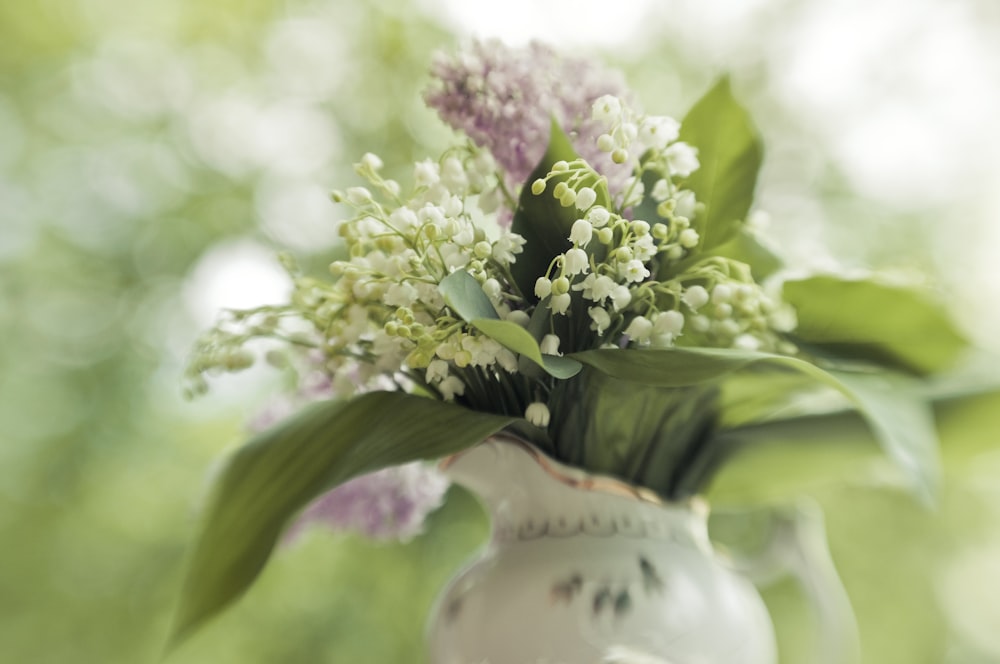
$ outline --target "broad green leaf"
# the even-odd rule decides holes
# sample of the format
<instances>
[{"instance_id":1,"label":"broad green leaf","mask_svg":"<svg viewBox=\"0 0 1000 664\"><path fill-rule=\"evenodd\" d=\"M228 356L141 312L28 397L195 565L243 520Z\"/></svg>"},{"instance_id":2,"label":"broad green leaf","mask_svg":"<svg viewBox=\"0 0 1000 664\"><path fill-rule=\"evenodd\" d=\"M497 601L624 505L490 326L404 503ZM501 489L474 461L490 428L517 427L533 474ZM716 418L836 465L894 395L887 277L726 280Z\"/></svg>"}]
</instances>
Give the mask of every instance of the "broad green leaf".
<instances>
[{"instance_id":1,"label":"broad green leaf","mask_svg":"<svg viewBox=\"0 0 1000 664\"><path fill-rule=\"evenodd\" d=\"M526 357L540 366L551 375L557 378L563 379L571 377L580 371L582 367L578 362L565 357L542 354L538 343L530 333L518 324L508 321L484 318L468 321L471 325L513 352Z\"/></svg>"},{"instance_id":2,"label":"broad green leaf","mask_svg":"<svg viewBox=\"0 0 1000 664\"><path fill-rule=\"evenodd\" d=\"M721 433L715 443L725 452L735 452L734 461L721 466L705 492L712 504L720 506L732 505L771 504L851 478L859 478L886 459L880 449L871 429L857 411L850 410L784 420L773 421Z\"/></svg>"},{"instance_id":3,"label":"broad green leaf","mask_svg":"<svg viewBox=\"0 0 1000 664\"><path fill-rule=\"evenodd\" d=\"M871 373L829 371L854 396L850 398L866 418L877 439L882 441L885 451L908 477L919 478L924 500L932 501L940 480L940 460L933 412L928 401L917 396L913 379L891 372Z\"/></svg>"},{"instance_id":4,"label":"broad green leaf","mask_svg":"<svg viewBox=\"0 0 1000 664\"><path fill-rule=\"evenodd\" d=\"M836 356L872 361L919 375L940 371L952 365L967 347L967 343L941 307L920 291L910 288L882 284L869 280L847 280L832 276L819 276L784 283L784 299L796 308L799 323L794 335L803 343Z\"/></svg>"},{"instance_id":5,"label":"broad green leaf","mask_svg":"<svg viewBox=\"0 0 1000 664\"><path fill-rule=\"evenodd\" d=\"M713 505L771 504L801 493L840 483L846 478L862 477L879 463L872 431L856 411L838 411L819 415L772 421L727 432L721 436L723 443L740 449L738 462L724 465L714 478L707 494ZM942 455L953 470L960 464L977 463L983 453L995 450L1000 439L1000 390L994 389L933 400L933 408Z\"/></svg>"},{"instance_id":6,"label":"broad green leaf","mask_svg":"<svg viewBox=\"0 0 1000 664\"><path fill-rule=\"evenodd\" d=\"M700 249L709 250L730 240L739 229L750 208L763 153L762 143L748 113L733 97L728 77L724 77L692 107L682 122L679 139L697 148L700 167L688 178L687 185L706 208L696 221L702 237Z\"/></svg>"},{"instance_id":7,"label":"broad green leaf","mask_svg":"<svg viewBox=\"0 0 1000 664\"><path fill-rule=\"evenodd\" d=\"M177 644L244 592L262 570L288 520L317 496L356 475L419 459L433 459L467 448L512 423L514 418L492 415L400 392L374 392L343 402L323 402L311 405L282 424L259 435L229 456L215 478L201 514L171 635L171 646Z\"/></svg>"},{"instance_id":8,"label":"broad green leaf","mask_svg":"<svg viewBox=\"0 0 1000 664\"><path fill-rule=\"evenodd\" d=\"M755 370L751 367L727 377L723 384L719 400L719 427L725 429L731 429L747 425L753 425L772 420L784 420L805 415L813 415L823 412L842 410L849 406L841 394L831 392L809 376L795 372L779 373L767 370Z\"/></svg>"},{"instance_id":9,"label":"broad green leaf","mask_svg":"<svg viewBox=\"0 0 1000 664\"><path fill-rule=\"evenodd\" d=\"M462 320L469 321L476 319L499 319L498 314L477 280L470 274L463 270L458 270L442 279L438 288L448 307Z\"/></svg>"},{"instance_id":10,"label":"broad green leaf","mask_svg":"<svg viewBox=\"0 0 1000 664\"><path fill-rule=\"evenodd\" d=\"M511 272L518 287L526 298L535 301L534 289L535 281L544 274L553 258L573 247L568 238L573 224L579 217L579 212L574 206L564 207L553 196L553 190L557 183L566 178L556 177L550 179L545 191L538 195L532 194L531 185L535 180L546 176L557 161L563 160L569 162L579 158L569 139L557 123L553 119L547 151L523 186L511 230L525 238L526 242L522 252L511 266ZM597 194L597 204L607 206L611 205L606 185L595 178L590 183L585 179L583 183L594 187Z\"/></svg>"},{"instance_id":11,"label":"broad green leaf","mask_svg":"<svg viewBox=\"0 0 1000 664\"><path fill-rule=\"evenodd\" d=\"M845 396L863 417L888 455L899 463L914 484L914 488L925 498L933 494L939 472L936 463L936 437L931 419L923 415L921 400L893 387L883 390L878 388L877 381L898 381L887 374L853 375L847 378L843 372L834 374L797 358L757 352L722 349L675 349L658 350L596 350L573 354L572 358L615 378L664 387L679 387L703 384L724 379L728 374L750 368L799 372Z\"/></svg>"}]
</instances>

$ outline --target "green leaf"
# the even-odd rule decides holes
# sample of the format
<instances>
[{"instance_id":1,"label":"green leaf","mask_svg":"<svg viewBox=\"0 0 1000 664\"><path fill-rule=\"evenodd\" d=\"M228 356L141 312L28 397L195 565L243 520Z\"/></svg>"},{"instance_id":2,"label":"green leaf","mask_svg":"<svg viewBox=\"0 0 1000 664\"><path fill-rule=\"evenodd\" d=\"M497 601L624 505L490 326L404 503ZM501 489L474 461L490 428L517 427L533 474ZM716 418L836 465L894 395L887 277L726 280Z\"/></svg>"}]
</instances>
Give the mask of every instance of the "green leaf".
<instances>
[{"instance_id":1,"label":"green leaf","mask_svg":"<svg viewBox=\"0 0 1000 664\"><path fill-rule=\"evenodd\" d=\"M771 420L761 424L741 427L724 435L723 445L740 446L739 462L725 465L714 478L708 494L713 505L728 504L774 503L867 473L878 461L873 433L856 411L840 410L811 416L799 410L799 417ZM942 455L952 469L977 462L983 453L995 449L1000 409L1000 385L997 358L985 354L973 358L961 369L919 384L920 394L932 407Z\"/></svg>"},{"instance_id":2,"label":"green leaf","mask_svg":"<svg viewBox=\"0 0 1000 664\"><path fill-rule=\"evenodd\" d=\"M933 495L939 473L936 460L936 439L932 419L926 416L926 402L898 388L899 379L887 374L852 374L828 372L808 362L790 357L757 352L722 349L674 349L659 350L596 350L573 354L573 359L615 378L661 387L679 387L703 384L725 379L727 375L751 368L798 372L845 396L866 421L884 450L908 475L917 491L925 498ZM879 389L879 384L889 385L888 389Z\"/></svg>"},{"instance_id":3,"label":"green leaf","mask_svg":"<svg viewBox=\"0 0 1000 664\"><path fill-rule=\"evenodd\" d=\"M762 143L748 113L733 97L728 77L724 77L696 103L683 119L679 139L697 148L700 167L688 178L686 186L692 190L706 209L695 219L701 236L701 249L709 250L730 240L739 229L751 206L758 172L763 158Z\"/></svg>"},{"instance_id":4,"label":"green leaf","mask_svg":"<svg viewBox=\"0 0 1000 664\"><path fill-rule=\"evenodd\" d=\"M440 282L439 289L449 307L461 318L478 330L510 350L529 359L554 377L562 379L571 377L581 370L582 365L567 358L542 354L538 342L533 335L518 324L500 319L491 303L479 284L473 276L463 270L459 270L447 276Z\"/></svg>"},{"instance_id":5,"label":"green leaf","mask_svg":"<svg viewBox=\"0 0 1000 664\"><path fill-rule=\"evenodd\" d=\"M869 280L847 280L832 276L818 276L784 283L784 299L797 310L798 325L794 335L803 344L839 357L872 361L915 374L924 375L944 369L953 364L967 347L967 343L942 308L920 291L910 288L882 284Z\"/></svg>"},{"instance_id":6,"label":"green leaf","mask_svg":"<svg viewBox=\"0 0 1000 664\"><path fill-rule=\"evenodd\" d=\"M551 375L557 378L563 379L571 377L580 371L583 367L577 362L565 357L542 354L538 343L530 333L518 324L508 321L489 319L484 318L468 321L471 325L513 352L526 357L540 366Z\"/></svg>"},{"instance_id":7,"label":"green leaf","mask_svg":"<svg viewBox=\"0 0 1000 664\"><path fill-rule=\"evenodd\" d=\"M536 279L545 273L553 258L573 247L568 238L573 224L580 216L575 206L563 207L552 193L557 183L564 180L569 176L557 176L549 179L546 190L537 196L531 192L531 185L536 179L545 177L558 160L570 162L579 158L570 140L553 119L547 151L523 186L511 230L524 238L526 242L522 252L511 266L511 272L517 285L526 298L535 301L534 288ZM594 187L597 194L596 204L611 207L606 185L595 176L591 179L584 178L582 184Z\"/></svg>"},{"instance_id":8,"label":"green leaf","mask_svg":"<svg viewBox=\"0 0 1000 664\"><path fill-rule=\"evenodd\" d=\"M917 486L926 502L933 502L940 480L939 447L932 408L929 401L918 397L915 381L902 375L888 372L870 373L829 371L853 395L852 399L889 456L907 476L918 480Z\"/></svg>"},{"instance_id":9,"label":"green leaf","mask_svg":"<svg viewBox=\"0 0 1000 664\"><path fill-rule=\"evenodd\" d=\"M259 435L229 456L214 481L201 514L171 635L171 646L177 645L208 619L241 595L260 573L288 520L318 495L357 475L388 466L416 460L438 458L473 445L513 422L514 418L492 415L400 392L374 392L346 402L323 402L311 405L282 424Z\"/></svg>"},{"instance_id":10,"label":"green leaf","mask_svg":"<svg viewBox=\"0 0 1000 664\"><path fill-rule=\"evenodd\" d=\"M477 280L470 274L463 270L458 270L442 279L438 288L448 307L462 320L469 321L476 319L499 319L498 314Z\"/></svg>"}]
</instances>

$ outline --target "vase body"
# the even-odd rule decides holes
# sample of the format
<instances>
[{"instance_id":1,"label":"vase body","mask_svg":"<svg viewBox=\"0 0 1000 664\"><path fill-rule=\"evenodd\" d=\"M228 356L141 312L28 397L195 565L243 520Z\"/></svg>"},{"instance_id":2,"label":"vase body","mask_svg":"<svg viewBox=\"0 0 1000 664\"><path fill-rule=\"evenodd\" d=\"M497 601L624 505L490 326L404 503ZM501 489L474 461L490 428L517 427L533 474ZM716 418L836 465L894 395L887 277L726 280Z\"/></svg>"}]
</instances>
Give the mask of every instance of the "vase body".
<instances>
[{"instance_id":1,"label":"vase body","mask_svg":"<svg viewBox=\"0 0 1000 664\"><path fill-rule=\"evenodd\" d=\"M707 511L702 503L664 504L649 494L609 478L592 476L552 461L527 444L512 438L496 437L445 461L444 467L454 480L478 494L492 515L492 539L479 558L455 577L440 597L429 627L429 644L432 664L773 664L776 660L773 626L755 586L726 567L714 553L707 536Z\"/></svg>"}]
</instances>

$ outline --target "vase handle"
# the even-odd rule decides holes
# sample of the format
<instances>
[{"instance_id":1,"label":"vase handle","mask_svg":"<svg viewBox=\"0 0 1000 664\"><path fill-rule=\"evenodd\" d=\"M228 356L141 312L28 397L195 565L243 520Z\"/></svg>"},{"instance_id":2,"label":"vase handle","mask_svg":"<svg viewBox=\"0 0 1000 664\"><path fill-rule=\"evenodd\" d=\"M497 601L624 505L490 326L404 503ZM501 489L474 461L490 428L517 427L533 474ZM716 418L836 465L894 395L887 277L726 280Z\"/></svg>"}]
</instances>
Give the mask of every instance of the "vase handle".
<instances>
[{"instance_id":1,"label":"vase handle","mask_svg":"<svg viewBox=\"0 0 1000 664\"><path fill-rule=\"evenodd\" d=\"M793 506L770 509L754 516L763 517L766 534L762 543L758 541L753 552L728 550L733 568L759 585L767 585L785 576L790 576L799 583L813 610L817 626L817 652L811 661L821 664L857 664L861 661L858 629L849 598L839 577L829 551L822 513L819 507L811 502L802 500ZM745 518L745 513L740 515L741 520Z\"/></svg>"}]
</instances>

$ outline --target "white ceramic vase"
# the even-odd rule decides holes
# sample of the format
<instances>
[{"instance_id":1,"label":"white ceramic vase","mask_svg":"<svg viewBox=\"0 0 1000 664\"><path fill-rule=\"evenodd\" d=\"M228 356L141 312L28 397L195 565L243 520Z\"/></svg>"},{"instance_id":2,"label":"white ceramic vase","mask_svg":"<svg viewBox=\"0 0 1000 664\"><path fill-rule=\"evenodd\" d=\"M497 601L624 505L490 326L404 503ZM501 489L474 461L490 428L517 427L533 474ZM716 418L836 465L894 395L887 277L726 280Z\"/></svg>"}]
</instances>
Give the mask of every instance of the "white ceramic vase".
<instances>
[{"instance_id":1,"label":"white ceramic vase","mask_svg":"<svg viewBox=\"0 0 1000 664\"><path fill-rule=\"evenodd\" d=\"M430 626L429 641L432 664L774 664L776 660L774 629L756 587L721 563L707 537L707 508L701 501L667 505L654 495L610 478L592 476L552 461L527 444L513 438L495 437L442 463L453 480L479 494L491 514L494 532L487 550L453 580L441 596Z\"/></svg>"}]
</instances>

